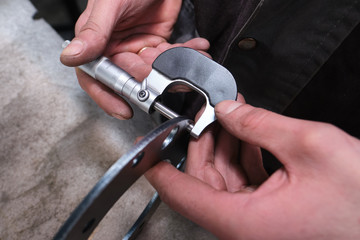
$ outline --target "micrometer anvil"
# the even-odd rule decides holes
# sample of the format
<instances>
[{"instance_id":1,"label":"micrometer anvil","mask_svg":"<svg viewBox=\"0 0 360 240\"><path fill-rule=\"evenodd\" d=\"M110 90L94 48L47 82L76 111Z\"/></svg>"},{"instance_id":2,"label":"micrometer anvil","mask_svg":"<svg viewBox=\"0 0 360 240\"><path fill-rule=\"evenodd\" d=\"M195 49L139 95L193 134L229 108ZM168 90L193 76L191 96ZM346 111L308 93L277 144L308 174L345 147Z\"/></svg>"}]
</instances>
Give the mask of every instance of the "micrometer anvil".
<instances>
[{"instance_id":1,"label":"micrometer anvil","mask_svg":"<svg viewBox=\"0 0 360 240\"><path fill-rule=\"evenodd\" d=\"M170 119L178 117L178 114L158 101L159 97L168 89L177 84L185 85L201 94L205 99L205 108L203 113L193 126L191 126L190 133L193 137L198 137L204 129L216 119L214 111L214 106L221 101L226 100L235 100L237 92L235 80L229 71L207 57L192 49L178 47L166 51L157 57L152 66L152 70L148 76L140 83L125 71L113 63L106 57L102 57L92 62L79 66L83 71L112 89L118 94L126 98L145 112L150 113L155 110Z\"/></svg>"},{"instance_id":2,"label":"micrometer anvil","mask_svg":"<svg viewBox=\"0 0 360 240\"><path fill-rule=\"evenodd\" d=\"M82 201L59 230L53 239L88 239L92 232L112 206L133 183L149 169L161 160L171 160L172 164L180 166L186 157L186 153L189 133L195 137L199 137L203 130L215 120L214 106L224 100L235 100L237 95L237 87L235 81L230 72L220 65L196 51L188 48L173 48L163 53L154 61L150 75L140 83L122 69L112 63L109 59L103 57L78 67L88 74L106 85L148 113L156 110L170 119L159 126L148 134L112 165L109 169ZM206 105L204 111L195 124L185 117L179 117L178 114L159 102L161 95L176 83L186 85L204 96ZM155 195L128 233L123 239L134 239L144 223L155 210L159 203L158 197Z\"/></svg>"}]
</instances>

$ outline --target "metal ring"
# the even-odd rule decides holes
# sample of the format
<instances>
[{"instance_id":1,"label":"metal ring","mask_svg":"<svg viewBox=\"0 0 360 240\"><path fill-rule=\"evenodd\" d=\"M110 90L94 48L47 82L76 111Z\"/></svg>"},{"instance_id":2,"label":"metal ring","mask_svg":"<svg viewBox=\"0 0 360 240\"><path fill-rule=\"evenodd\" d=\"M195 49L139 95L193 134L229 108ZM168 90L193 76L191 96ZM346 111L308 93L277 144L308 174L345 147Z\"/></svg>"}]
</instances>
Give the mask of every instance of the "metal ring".
<instances>
[{"instance_id":1,"label":"metal ring","mask_svg":"<svg viewBox=\"0 0 360 240\"><path fill-rule=\"evenodd\" d=\"M147 49L149 47L144 46L146 47L141 48L137 53L137 55L140 55L143 51Z\"/></svg>"}]
</instances>

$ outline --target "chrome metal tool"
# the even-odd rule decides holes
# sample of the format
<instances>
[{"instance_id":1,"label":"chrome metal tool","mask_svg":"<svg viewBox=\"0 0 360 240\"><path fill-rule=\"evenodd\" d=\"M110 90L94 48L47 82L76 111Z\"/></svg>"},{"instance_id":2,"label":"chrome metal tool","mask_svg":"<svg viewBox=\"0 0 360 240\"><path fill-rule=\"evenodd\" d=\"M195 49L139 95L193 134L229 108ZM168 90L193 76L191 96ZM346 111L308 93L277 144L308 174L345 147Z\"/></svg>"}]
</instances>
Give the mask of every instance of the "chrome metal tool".
<instances>
[{"instance_id":1,"label":"chrome metal tool","mask_svg":"<svg viewBox=\"0 0 360 240\"><path fill-rule=\"evenodd\" d=\"M205 99L205 109L203 113L192 128L190 133L193 137L197 138L205 128L215 120L214 106L219 102L226 99L236 99L237 89L235 81L231 73L222 66L196 51L189 48L178 47L167 50L157 57L152 66L153 68L149 75L141 82L136 81L132 76L105 57L101 57L94 61L78 67L83 71L112 89L121 96L126 98L147 113L157 111L169 119L180 116L178 114L159 102L159 97L170 88L176 85L185 85L201 94ZM63 46L64 47L70 42L66 41Z\"/></svg>"},{"instance_id":2,"label":"chrome metal tool","mask_svg":"<svg viewBox=\"0 0 360 240\"><path fill-rule=\"evenodd\" d=\"M164 52L153 62L151 74L141 82L138 82L129 74L105 57L101 57L94 61L78 67L148 113L156 111L170 119L149 133L114 164L105 174L83 200L60 229L53 239L87 239L111 207L134 182L149 169L161 160L170 160L175 166L186 158L187 145L189 138L189 134L195 138L199 137L206 127L216 120L214 106L222 100L236 100L237 87L234 79L230 72L220 65L196 51L188 48L174 48ZM161 96L170 88L178 84L185 85L201 94L205 100L205 108L199 119L195 122L179 115L160 101ZM151 213L159 203L155 195L148 207L129 232L124 239L133 239L143 223L147 219L146 214ZM70 42L65 42L64 47Z\"/></svg>"}]
</instances>

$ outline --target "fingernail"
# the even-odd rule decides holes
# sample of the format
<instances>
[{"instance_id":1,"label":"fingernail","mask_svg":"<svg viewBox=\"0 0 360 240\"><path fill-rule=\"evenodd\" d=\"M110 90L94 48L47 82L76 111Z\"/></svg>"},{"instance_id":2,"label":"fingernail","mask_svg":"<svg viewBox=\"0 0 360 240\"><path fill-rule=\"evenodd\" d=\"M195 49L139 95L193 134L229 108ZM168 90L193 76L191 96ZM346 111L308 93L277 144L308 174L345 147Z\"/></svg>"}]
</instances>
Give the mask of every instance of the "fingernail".
<instances>
[{"instance_id":1,"label":"fingernail","mask_svg":"<svg viewBox=\"0 0 360 240\"><path fill-rule=\"evenodd\" d=\"M121 115L116 113L112 113L111 116L120 120L126 120L126 118L125 117Z\"/></svg>"},{"instance_id":2,"label":"fingernail","mask_svg":"<svg viewBox=\"0 0 360 240\"><path fill-rule=\"evenodd\" d=\"M84 45L82 41L77 39L73 40L72 40L70 44L63 50L62 55L73 56L80 54L83 50L84 49Z\"/></svg>"},{"instance_id":3,"label":"fingernail","mask_svg":"<svg viewBox=\"0 0 360 240\"><path fill-rule=\"evenodd\" d=\"M243 104L239 102L235 101L223 101L225 102L221 102L215 106L215 113L218 114L224 115L228 114L232 112Z\"/></svg>"}]
</instances>

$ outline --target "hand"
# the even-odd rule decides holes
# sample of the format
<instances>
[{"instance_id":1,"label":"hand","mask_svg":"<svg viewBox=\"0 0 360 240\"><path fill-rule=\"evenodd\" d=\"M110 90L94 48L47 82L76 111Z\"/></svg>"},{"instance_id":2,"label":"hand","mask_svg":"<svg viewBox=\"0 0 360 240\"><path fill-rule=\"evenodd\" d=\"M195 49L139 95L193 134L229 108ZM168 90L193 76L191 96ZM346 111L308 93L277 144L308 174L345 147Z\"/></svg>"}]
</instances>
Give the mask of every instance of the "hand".
<instances>
[{"instance_id":1,"label":"hand","mask_svg":"<svg viewBox=\"0 0 360 240\"><path fill-rule=\"evenodd\" d=\"M262 147L270 151L282 162L284 167L277 171L255 189L246 187L246 185L261 182L261 178L253 180L251 176L263 176L263 170L255 157L253 162L248 158L241 161L240 166L228 164L230 171L214 171L221 164L211 163L214 157L233 157L227 153L237 145L228 140L223 143L220 135L217 140L218 144L214 146L214 140L207 132L197 142L192 142L189 148L189 159L192 163L187 171L189 174L179 172L170 165L164 162L158 164L147 172L146 177L157 190L163 200L172 208L212 232L221 239L360 239L360 141L350 136L332 125L289 118L244 104L229 101L225 101L214 107L221 126L238 138L253 145ZM234 181L229 185L225 172L230 172ZM222 177L212 172L220 172ZM196 149L191 146L200 145ZM218 177L205 177L209 175ZM216 150L210 151L210 147Z\"/></svg>"},{"instance_id":2,"label":"hand","mask_svg":"<svg viewBox=\"0 0 360 240\"><path fill-rule=\"evenodd\" d=\"M77 66L92 61L101 55L112 56L122 52L137 52L144 47L154 47L165 41L169 38L181 7L181 0L118 0L114 1L108 0L89 0L87 7L78 20L75 29L75 37L67 48L63 52L61 56L62 63L69 66Z\"/></svg>"},{"instance_id":3,"label":"hand","mask_svg":"<svg viewBox=\"0 0 360 240\"><path fill-rule=\"evenodd\" d=\"M207 40L200 38L196 38L182 44L171 44L164 42L155 47L148 47L139 54L128 52L120 53L110 58L111 61L116 64L138 80L141 81L148 76L152 68L151 66L156 57L157 57L164 51L174 47L188 47L196 50L207 56L210 56L205 52L209 47L209 43ZM133 113L131 108L125 100L124 100L112 90L107 87L98 81L94 79L81 70L77 69L76 70L80 86L82 87L97 104L100 107L108 114L119 119L127 119L131 118Z\"/></svg>"},{"instance_id":4,"label":"hand","mask_svg":"<svg viewBox=\"0 0 360 240\"><path fill-rule=\"evenodd\" d=\"M152 61L163 51L173 46L166 43L166 39L171 35L173 25L176 21L181 5L181 0L119 0L115 1L105 0L89 0L87 8L80 17L75 28L75 37L67 48L62 52L61 59L62 63L68 66L77 66L91 61L102 55L106 56L140 81L144 79L150 71ZM109 114L120 119L127 119L132 117L132 110L128 104L124 100L102 84L81 71L77 69L77 75L80 85L101 108ZM207 50L209 46L208 42L204 40L193 40L183 45L199 50ZM146 51L139 56L135 54L145 47Z\"/></svg>"},{"instance_id":5,"label":"hand","mask_svg":"<svg viewBox=\"0 0 360 240\"><path fill-rule=\"evenodd\" d=\"M189 142L188 153L185 172L190 175L195 177L208 184L217 190L222 190L230 192L235 192L245 190L249 190L248 186L255 186L261 184L268 176L266 172L262 166L262 162L260 148L238 140L223 129L221 129L217 126L212 126L203 133L199 139L193 139ZM241 103L245 103L244 97L238 95L237 101ZM200 110L197 118L202 114Z\"/></svg>"}]
</instances>

